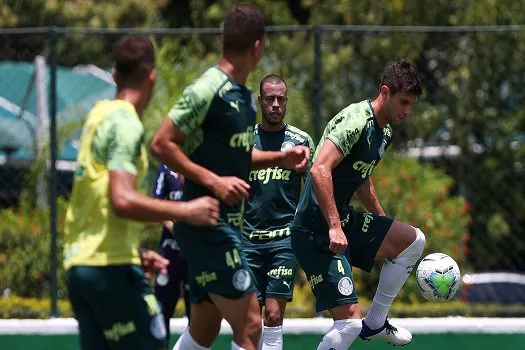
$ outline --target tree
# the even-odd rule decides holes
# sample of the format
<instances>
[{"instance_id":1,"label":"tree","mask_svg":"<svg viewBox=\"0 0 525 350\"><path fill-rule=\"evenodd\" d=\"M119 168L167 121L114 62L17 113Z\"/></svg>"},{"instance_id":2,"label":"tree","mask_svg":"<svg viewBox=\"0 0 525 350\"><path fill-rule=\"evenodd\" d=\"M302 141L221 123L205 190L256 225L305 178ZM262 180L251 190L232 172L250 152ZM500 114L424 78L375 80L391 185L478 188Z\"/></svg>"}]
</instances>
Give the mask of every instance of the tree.
<instances>
[{"instance_id":1,"label":"tree","mask_svg":"<svg viewBox=\"0 0 525 350\"><path fill-rule=\"evenodd\" d=\"M315 81L314 35L311 31L292 33L268 33L265 58L249 82L250 87L257 89L259 78L268 73L280 73L287 80L294 95L290 100L289 120L312 133L314 112L320 103L323 124L352 101L375 97L383 64L395 57L404 57L414 62L423 76L425 92L415 110L413 118L404 126L397 128L394 138L396 150L403 152L409 148L430 145L454 145L460 147L455 158L438 154L434 163L456 179L455 193L464 196L468 201L472 216L469 262L478 270L524 269L525 239L525 205L521 195L524 191L524 152L525 100L522 93L525 82L525 32L520 27L513 31L457 32L435 32L410 31L385 32L383 28L367 31L336 28L323 30L321 37L322 82ZM509 25L522 23L523 3L519 0L503 0L496 2L458 0L454 1L434 0L431 7L419 0L396 0L378 3L363 0L289 1L256 0L256 4L265 10L269 25L304 24L372 25L377 26L422 25L456 26L461 25ZM76 26L126 27L159 26L168 23L172 26L218 27L225 13L237 0L136 1L127 0L111 3L91 0L79 1L8 1L0 5L0 23L5 26L63 25ZM116 37L75 34L60 38L60 64L71 65L90 62L109 67L111 47ZM185 74L185 66L194 67L196 61L213 63L220 49L218 36L188 36L169 38L179 42L180 62L175 74ZM31 59L44 48L44 39L2 37L1 58ZM506 256L487 253L493 246L515 252ZM318 91L322 92L320 102L315 99Z\"/></svg>"}]
</instances>

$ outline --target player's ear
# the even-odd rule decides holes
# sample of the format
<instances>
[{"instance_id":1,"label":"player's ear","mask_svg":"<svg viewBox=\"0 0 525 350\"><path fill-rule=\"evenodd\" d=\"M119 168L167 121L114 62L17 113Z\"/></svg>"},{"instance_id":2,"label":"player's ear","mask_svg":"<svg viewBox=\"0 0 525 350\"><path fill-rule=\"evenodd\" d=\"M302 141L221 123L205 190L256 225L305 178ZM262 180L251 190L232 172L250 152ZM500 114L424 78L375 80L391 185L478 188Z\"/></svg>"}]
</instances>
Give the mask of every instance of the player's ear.
<instances>
[{"instance_id":1,"label":"player's ear","mask_svg":"<svg viewBox=\"0 0 525 350\"><path fill-rule=\"evenodd\" d=\"M255 62L258 63L261 59L263 55L264 45L264 37L263 39L255 41L253 47L253 55L255 59Z\"/></svg>"},{"instance_id":2,"label":"player's ear","mask_svg":"<svg viewBox=\"0 0 525 350\"><path fill-rule=\"evenodd\" d=\"M390 96L390 90L387 85L382 85L380 88L380 93L384 99L388 99Z\"/></svg>"},{"instance_id":3,"label":"player's ear","mask_svg":"<svg viewBox=\"0 0 525 350\"><path fill-rule=\"evenodd\" d=\"M148 77L150 81L155 82L157 78L157 73L156 68L152 68L150 72Z\"/></svg>"},{"instance_id":4,"label":"player's ear","mask_svg":"<svg viewBox=\"0 0 525 350\"><path fill-rule=\"evenodd\" d=\"M257 97L260 106L262 106L262 99L261 95L258 95L258 99Z\"/></svg>"}]
</instances>

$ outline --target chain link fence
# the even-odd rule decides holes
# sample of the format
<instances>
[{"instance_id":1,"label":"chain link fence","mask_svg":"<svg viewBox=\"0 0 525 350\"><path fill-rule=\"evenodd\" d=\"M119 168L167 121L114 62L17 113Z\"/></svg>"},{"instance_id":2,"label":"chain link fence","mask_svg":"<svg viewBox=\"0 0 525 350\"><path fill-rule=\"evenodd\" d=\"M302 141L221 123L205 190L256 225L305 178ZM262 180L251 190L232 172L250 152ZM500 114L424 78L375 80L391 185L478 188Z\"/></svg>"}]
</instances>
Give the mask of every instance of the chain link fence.
<instances>
[{"instance_id":1,"label":"chain link fence","mask_svg":"<svg viewBox=\"0 0 525 350\"><path fill-rule=\"evenodd\" d=\"M414 62L422 76L425 91L406 124L395 127L393 147L374 175L379 196L388 214L422 228L428 238L427 252L446 252L460 263L465 283L457 296L457 301L440 308L422 303L412 276L393 311L400 315L473 314L480 302L494 305L487 314L508 315L525 314L525 205L524 199L525 125L525 27L417 27L290 26L269 28L265 48L265 57L247 83L256 94L261 78L270 73L281 74L289 85L288 122L310 133L318 141L327 121L349 103L377 96L379 78L384 65L394 57L404 57ZM152 35L157 47L158 80L155 96L143 118L149 141L185 86L220 58L220 33L218 29L198 29L112 30L72 28L0 29L0 253L0 291L27 297L52 298L52 314L58 314L56 300L65 294L61 257L61 240L64 211L71 188L80 129L87 113L95 101L113 97L116 89L111 76L113 44L125 34ZM380 266L368 276L355 270L359 295L365 300L373 297ZM289 310L302 315L313 315L308 285L300 280L296 301ZM153 246L158 238L158 227L151 227L146 236ZM152 159L152 173L157 163Z\"/></svg>"}]
</instances>

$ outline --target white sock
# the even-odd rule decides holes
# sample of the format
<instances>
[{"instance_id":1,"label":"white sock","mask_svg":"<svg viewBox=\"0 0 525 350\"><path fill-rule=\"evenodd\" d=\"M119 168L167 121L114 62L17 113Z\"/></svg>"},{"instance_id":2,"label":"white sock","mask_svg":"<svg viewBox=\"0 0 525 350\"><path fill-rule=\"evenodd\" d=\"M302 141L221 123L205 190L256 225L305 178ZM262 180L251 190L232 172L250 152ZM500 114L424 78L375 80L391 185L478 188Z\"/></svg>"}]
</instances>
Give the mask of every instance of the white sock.
<instances>
[{"instance_id":1,"label":"white sock","mask_svg":"<svg viewBox=\"0 0 525 350\"><path fill-rule=\"evenodd\" d=\"M369 328L373 330L381 328L384 324L387 317L388 312L393 301L398 294L408 278L417 261L421 256L423 252L425 244L425 236L421 230L417 229L417 237L412 243L395 258L385 260L384 264L382 268L377 289L371 306L366 316L364 321Z\"/></svg>"},{"instance_id":2,"label":"white sock","mask_svg":"<svg viewBox=\"0 0 525 350\"><path fill-rule=\"evenodd\" d=\"M324 336L319 345L317 350L344 350L348 349L355 339L356 339L360 332L362 327L362 323L361 319L346 319L344 320L340 320L334 321L333 325Z\"/></svg>"},{"instance_id":3,"label":"white sock","mask_svg":"<svg viewBox=\"0 0 525 350\"><path fill-rule=\"evenodd\" d=\"M263 326L263 330L261 338L262 338L262 347L259 349L266 350L283 350L283 337L282 326L272 327Z\"/></svg>"},{"instance_id":4,"label":"white sock","mask_svg":"<svg viewBox=\"0 0 525 350\"><path fill-rule=\"evenodd\" d=\"M231 350L245 350L245 349L239 346L233 341L231 343Z\"/></svg>"},{"instance_id":5,"label":"white sock","mask_svg":"<svg viewBox=\"0 0 525 350\"><path fill-rule=\"evenodd\" d=\"M189 332L188 328L179 338L172 350L210 350L211 348L204 347L200 345L194 340Z\"/></svg>"}]
</instances>

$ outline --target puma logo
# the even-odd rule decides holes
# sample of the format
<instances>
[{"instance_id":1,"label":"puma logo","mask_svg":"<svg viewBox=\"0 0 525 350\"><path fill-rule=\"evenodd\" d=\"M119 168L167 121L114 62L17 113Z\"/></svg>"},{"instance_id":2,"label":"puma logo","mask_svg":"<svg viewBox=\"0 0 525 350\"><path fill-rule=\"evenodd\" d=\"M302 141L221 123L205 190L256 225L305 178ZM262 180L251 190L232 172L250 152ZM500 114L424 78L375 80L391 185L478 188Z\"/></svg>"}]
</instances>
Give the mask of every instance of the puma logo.
<instances>
[{"instance_id":1,"label":"puma logo","mask_svg":"<svg viewBox=\"0 0 525 350\"><path fill-rule=\"evenodd\" d=\"M291 284L289 282L285 281L283 281L283 284L288 287L289 290L291 288Z\"/></svg>"}]
</instances>

